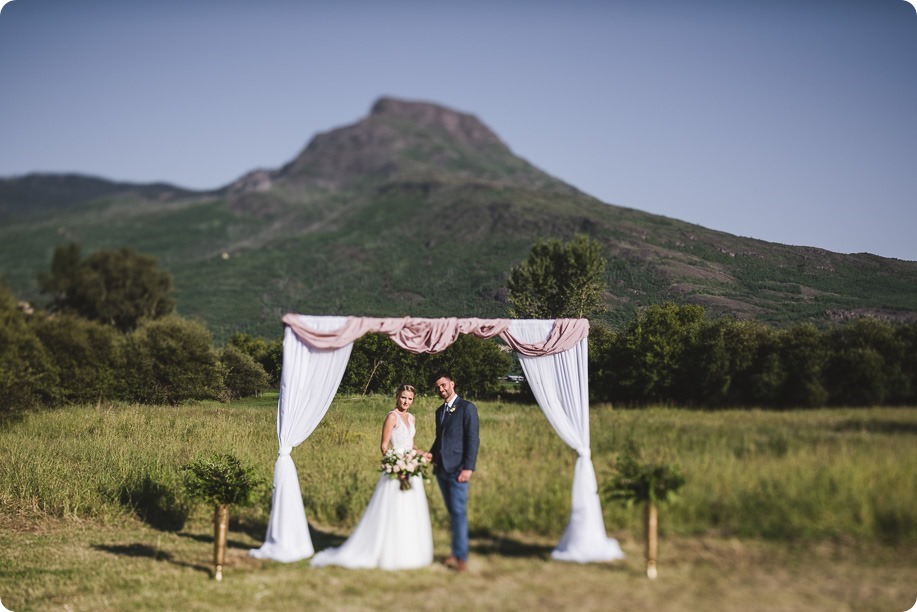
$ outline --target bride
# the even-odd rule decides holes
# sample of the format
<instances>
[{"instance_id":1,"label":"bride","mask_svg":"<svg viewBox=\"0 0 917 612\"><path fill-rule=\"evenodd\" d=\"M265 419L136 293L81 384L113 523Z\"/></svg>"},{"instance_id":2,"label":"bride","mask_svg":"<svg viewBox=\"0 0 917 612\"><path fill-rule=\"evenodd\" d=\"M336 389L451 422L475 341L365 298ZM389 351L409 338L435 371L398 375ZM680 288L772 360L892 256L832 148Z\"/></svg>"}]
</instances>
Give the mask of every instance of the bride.
<instances>
[{"instance_id":1,"label":"bride","mask_svg":"<svg viewBox=\"0 0 917 612\"><path fill-rule=\"evenodd\" d=\"M401 490L400 480L389 478L384 472L380 477L368 506L353 533L340 547L325 549L314 556L310 565L317 567L333 565L349 568L380 568L390 570L419 568L431 564L433 559L432 532L427 501L422 477L412 476L410 490ZM414 450L415 418L408 411L414 401L415 388L405 384L397 389L395 409L388 413L384 422L380 447L383 455L391 448L397 451Z\"/></svg>"}]
</instances>

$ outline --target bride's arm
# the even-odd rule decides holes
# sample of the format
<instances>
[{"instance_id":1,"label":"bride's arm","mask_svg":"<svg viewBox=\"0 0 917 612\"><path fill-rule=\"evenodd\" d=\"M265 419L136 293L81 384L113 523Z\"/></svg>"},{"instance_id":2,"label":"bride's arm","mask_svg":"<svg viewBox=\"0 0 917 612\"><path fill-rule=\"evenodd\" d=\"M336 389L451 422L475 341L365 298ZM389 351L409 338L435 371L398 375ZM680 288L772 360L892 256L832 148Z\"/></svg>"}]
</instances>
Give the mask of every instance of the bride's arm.
<instances>
[{"instance_id":1,"label":"bride's arm","mask_svg":"<svg viewBox=\"0 0 917 612\"><path fill-rule=\"evenodd\" d=\"M384 423L382 433L380 448L383 455L387 452L390 442L393 428L394 430L396 415L391 411L387 416Z\"/></svg>"}]
</instances>

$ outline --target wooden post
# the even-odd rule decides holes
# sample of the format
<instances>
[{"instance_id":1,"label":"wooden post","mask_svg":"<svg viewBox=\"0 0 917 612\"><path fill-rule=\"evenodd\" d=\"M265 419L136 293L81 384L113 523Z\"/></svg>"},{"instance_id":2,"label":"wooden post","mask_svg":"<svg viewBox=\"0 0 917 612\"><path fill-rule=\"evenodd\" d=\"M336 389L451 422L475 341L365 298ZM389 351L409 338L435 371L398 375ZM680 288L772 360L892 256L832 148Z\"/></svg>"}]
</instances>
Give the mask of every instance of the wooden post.
<instances>
[{"instance_id":1,"label":"wooden post","mask_svg":"<svg viewBox=\"0 0 917 612\"><path fill-rule=\"evenodd\" d=\"M653 579L657 578L656 558L658 537L657 539L658 512L656 504L652 500L648 500L646 504L646 550L647 572L648 578Z\"/></svg>"},{"instance_id":2,"label":"wooden post","mask_svg":"<svg viewBox=\"0 0 917 612\"><path fill-rule=\"evenodd\" d=\"M222 581L222 571L225 559L227 539L229 514L229 508L227 504L221 504L216 507L214 518L214 555L215 577L217 581Z\"/></svg>"}]
</instances>

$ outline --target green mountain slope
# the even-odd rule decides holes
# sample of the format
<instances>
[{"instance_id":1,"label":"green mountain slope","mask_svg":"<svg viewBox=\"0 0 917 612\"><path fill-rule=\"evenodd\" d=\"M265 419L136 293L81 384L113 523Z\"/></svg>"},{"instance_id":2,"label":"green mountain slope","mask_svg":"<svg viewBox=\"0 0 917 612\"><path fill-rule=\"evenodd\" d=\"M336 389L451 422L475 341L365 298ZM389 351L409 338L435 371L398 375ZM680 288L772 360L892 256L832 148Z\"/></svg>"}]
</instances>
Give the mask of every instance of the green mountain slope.
<instances>
[{"instance_id":1,"label":"green mountain slope","mask_svg":"<svg viewBox=\"0 0 917 612\"><path fill-rule=\"evenodd\" d=\"M779 324L871 313L898 319L917 319L917 263L862 254L846 255L743 238L627 208L605 204L544 173L517 156L475 117L434 105L383 98L359 123L317 135L299 156L280 169L254 171L217 192L196 193L164 185L122 185L89 179L70 190L52 189L62 178L43 174L0 182L0 270L21 298L40 301L34 277L48 266L55 245L74 240L89 254L94 249L127 246L153 255L175 275L180 313L204 319L220 340L237 330L274 336L284 313L441 316L505 316L505 283L509 268L525 258L536 239L587 233L604 245L608 261L607 320L627 320L636 307L669 299L702 304L712 310Z\"/></svg>"}]
</instances>

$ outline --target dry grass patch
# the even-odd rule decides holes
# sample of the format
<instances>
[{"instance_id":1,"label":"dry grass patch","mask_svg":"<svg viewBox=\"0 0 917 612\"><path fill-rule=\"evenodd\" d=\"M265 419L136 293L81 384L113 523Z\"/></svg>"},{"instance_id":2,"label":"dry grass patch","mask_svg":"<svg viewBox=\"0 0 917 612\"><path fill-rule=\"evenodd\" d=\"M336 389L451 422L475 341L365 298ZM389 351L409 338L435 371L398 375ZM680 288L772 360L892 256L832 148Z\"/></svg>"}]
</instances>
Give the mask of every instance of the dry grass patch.
<instances>
[{"instance_id":1,"label":"dry grass patch","mask_svg":"<svg viewBox=\"0 0 917 612\"><path fill-rule=\"evenodd\" d=\"M619 563L566 564L549 559L554 539L520 534L478 534L472 538L472 557L468 573L459 576L438 565L411 572L330 568L312 569L306 561L289 564L255 560L246 551L260 544L260 537L243 524L232 526L223 583L211 579L212 530L205 521L196 521L178 533L157 531L133 519L119 525L57 519L43 519L0 534L0 598L11 611L60 609L73 610L286 610L293 609L374 610L399 607L415 610L698 610L907 610L913 603L917 556L913 548L830 541L798 546L720 537L667 537L660 543L660 576L655 582L645 578L639 534L617 533L628 558ZM338 543L345 533L312 527L316 548ZM448 549L445 530L435 531L435 546L440 556Z\"/></svg>"}]
</instances>

